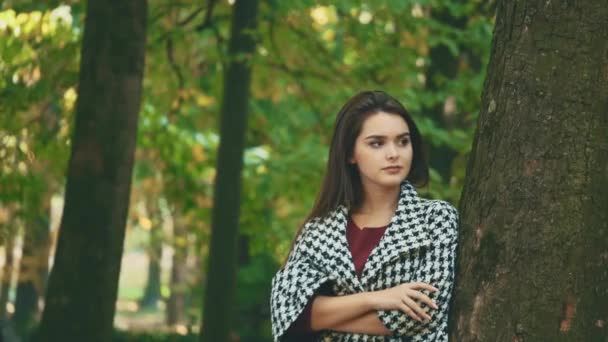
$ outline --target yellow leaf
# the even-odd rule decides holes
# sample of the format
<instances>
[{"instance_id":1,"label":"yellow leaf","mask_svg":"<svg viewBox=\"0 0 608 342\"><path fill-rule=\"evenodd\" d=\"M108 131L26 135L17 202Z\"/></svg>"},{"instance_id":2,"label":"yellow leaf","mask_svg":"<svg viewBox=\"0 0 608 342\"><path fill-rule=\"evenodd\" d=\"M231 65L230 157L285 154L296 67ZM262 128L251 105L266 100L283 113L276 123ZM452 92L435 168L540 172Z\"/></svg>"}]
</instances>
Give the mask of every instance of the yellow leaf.
<instances>
[{"instance_id":1,"label":"yellow leaf","mask_svg":"<svg viewBox=\"0 0 608 342\"><path fill-rule=\"evenodd\" d=\"M188 245L188 243L187 238L179 236L181 237L176 237L174 241L176 247L184 247Z\"/></svg>"},{"instance_id":2,"label":"yellow leaf","mask_svg":"<svg viewBox=\"0 0 608 342\"><path fill-rule=\"evenodd\" d=\"M259 174L265 174L267 173L267 169L265 165L260 165L256 168L256 172Z\"/></svg>"},{"instance_id":3,"label":"yellow leaf","mask_svg":"<svg viewBox=\"0 0 608 342\"><path fill-rule=\"evenodd\" d=\"M19 144L19 150L24 153L27 153L29 150L27 143L25 141L21 141Z\"/></svg>"},{"instance_id":4,"label":"yellow leaf","mask_svg":"<svg viewBox=\"0 0 608 342\"><path fill-rule=\"evenodd\" d=\"M200 144L197 144L192 147L192 155L195 161L198 162L202 162L206 160L207 158L205 152L203 148Z\"/></svg>"},{"instance_id":5,"label":"yellow leaf","mask_svg":"<svg viewBox=\"0 0 608 342\"><path fill-rule=\"evenodd\" d=\"M0 31L4 31L8 28L13 28L15 24L15 19L16 13L14 10L10 9L5 11L0 11Z\"/></svg>"},{"instance_id":6,"label":"yellow leaf","mask_svg":"<svg viewBox=\"0 0 608 342\"><path fill-rule=\"evenodd\" d=\"M287 199L283 197L279 197L276 201L275 203L276 213L277 217L282 218L284 218L288 216L292 209L290 204Z\"/></svg>"},{"instance_id":7,"label":"yellow leaf","mask_svg":"<svg viewBox=\"0 0 608 342\"><path fill-rule=\"evenodd\" d=\"M18 164L18 169L21 174L24 175L27 173L28 169L26 164L22 161L21 160Z\"/></svg>"},{"instance_id":8,"label":"yellow leaf","mask_svg":"<svg viewBox=\"0 0 608 342\"><path fill-rule=\"evenodd\" d=\"M327 29L329 30L325 30L322 34L322 39L327 42L333 42L335 38L335 31L332 29Z\"/></svg>"},{"instance_id":9,"label":"yellow leaf","mask_svg":"<svg viewBox=\"0 0 608 342\"><path fill-rule=\"evenodd\" d=\"M139 219L139 225L145 230L150 230L152 227L152 222L149 218L140 216Z\"/></svg>"},{"instance_id":10,"label":"yellow leaf","mask_svg":"<svg viewBox=\"0 0 608 342\"><path fill-rule=\"evenodd\" d=\"M77 95L76 91L74 87L69 87L65 92L63 98L63 102L64 106L68 111L72 111L76 100L77 99Z\"/></svg>"},{"instance_id":11,"label":"yellow leaf","mask_svg":"<svg viewBox=\"0 0 608 342\"><path fill-rule=\"evenodd\" d=\"M313 26L317 29L322 29L326 25L336 23L338 18L335 6L316 6L310 10L309 14L313 22Z\"/></svg>"},{"instance_id":12,"label":"yellow leaf","mask_svg":"<svg viewBox=\"0 0 608 342\"><path fill-rule=\"evenodd\" d=\"M206 94L197 94L199 93L195 94L195 100L197 105L201 107L207 107L215 103L215 99L213 97L205 95Z\"/></svg>"}]
</instances>

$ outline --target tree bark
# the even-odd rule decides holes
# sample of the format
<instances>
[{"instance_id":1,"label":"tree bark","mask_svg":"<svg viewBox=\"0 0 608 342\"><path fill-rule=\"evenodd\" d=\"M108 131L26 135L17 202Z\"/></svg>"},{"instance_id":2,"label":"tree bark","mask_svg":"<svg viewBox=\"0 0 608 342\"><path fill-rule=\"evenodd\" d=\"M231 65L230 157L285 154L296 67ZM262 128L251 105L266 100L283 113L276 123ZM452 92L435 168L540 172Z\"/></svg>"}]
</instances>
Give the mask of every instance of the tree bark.
<instances>
[{"instance_id":1,"label":"tree bark","mask_svg":"<svg viewBox=\"0 0 608 342\"><path fill-rule=\"evenodd\" d=\"M461 230L454 301L452 308L450 341L608 341L608 7L605 1L499 1L490 62L482 96L482 105L461 200Z\"/></svg>"},{"instance_id":2,"label":"tree bark","mask_svg":"<svg viewBox=\"0 0 608 342\"><path fill-rule=\"evenodd\" d=\"M53 268L50 275L42 320L34 341L110 341L113 329L113 321L129 200L138 118L142 89L147 12L147 2L143 0L122 1L118 0L104 1L92 0L88 2L81 58L79 87L71 155L68 167L65 202Z\"/></svg>"},{"instance_id":3,"label":"tree bark","mask_svg":"<svg viewBox=\"0 0 608 342\"><path fill-rule=\"evenodd\" d=\"M251 34L256 28L258 0L237 0L234 7L229 48L229 62L224 80L223 96L221 107L220 142L218 155L217 174L214 191L214 206L212 212L212 234L210 248L208 273L204 303L203 319L204 323L201 332L201 341L228 341L229 330L234 322L233 300L235 291L237 256L237 241L239 221L241 181L251 75L251 66L250 61L255 49L255 41Z\"/></svg>"}]
</instances>

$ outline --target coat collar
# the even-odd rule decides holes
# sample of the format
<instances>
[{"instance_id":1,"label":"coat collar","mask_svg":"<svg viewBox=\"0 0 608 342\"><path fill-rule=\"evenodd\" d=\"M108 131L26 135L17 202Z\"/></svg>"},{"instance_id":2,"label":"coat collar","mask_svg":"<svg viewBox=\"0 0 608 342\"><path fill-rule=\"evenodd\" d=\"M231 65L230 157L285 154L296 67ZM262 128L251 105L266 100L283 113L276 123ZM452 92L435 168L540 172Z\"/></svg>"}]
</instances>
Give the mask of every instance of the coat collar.
<instances>
[{"instance_id":1,"label":"coat collar","mask_svg":"<svg viewBox=\"0 0 608 342\"><path fill-rule=\"evenodd\" d=\"M360 280L356 275L355 268L346 237L346 229L349 212L343 204L331 212L328 218L337 223L333 226L338 229L337 240L338 255L346 255L348 260L344 261L349 276L353 278L355 286L362 290L362 284L368 284L377 274L385 264L405 253L430 245L429 235L424 228L426 216L423 201L418 195L413 185L406 179L401 185L397 208L389 226L378 244L372 251L365 264Z\"/></svg>"}]
</instances>

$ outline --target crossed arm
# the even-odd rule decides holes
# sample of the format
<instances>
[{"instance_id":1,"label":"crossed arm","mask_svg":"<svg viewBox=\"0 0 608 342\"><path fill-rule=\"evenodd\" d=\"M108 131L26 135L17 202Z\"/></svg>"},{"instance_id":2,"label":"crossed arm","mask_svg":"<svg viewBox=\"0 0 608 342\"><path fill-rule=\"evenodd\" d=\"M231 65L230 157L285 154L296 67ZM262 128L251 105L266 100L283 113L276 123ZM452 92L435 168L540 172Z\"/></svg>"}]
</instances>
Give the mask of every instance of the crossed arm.
<instances>
[{"instance_id":1,"label":"crossed arm","mask_svg":"<svg viewBox=\"0 0 608 342\"><path fill-rule=\"evenodd\" d=\"M294 328L293 332L320 331L327 330L348 333L354 333L370 335L409 335L437 325L439 321L431 318L436 314L430 312L431 308L443 312L447 309L446 295L449 291L450 283L445 281L441 283L445 293L442 297L441 309L429 296L420 291L426 290L435 292L441 290L427 283L421 282L405 283L389 288L372 292L365 292L342 296L328 295L325 285L330 283L325 282L319 287L318 283L308 284L301 284L297 286L284 287L283 291L293 291L309 284L308 288L317 287L317 294L312 296L304 294L308 297L308 304L294 322L292 316L286 320L287 324L291 323L290 329ZM295 296L292 302L280 301L281 296L274 296L272 313L275 322L280 323L286 308L286 303L294 303L298 300ZM275 336L281 336L281 326L277 324L273 326L279 331ZM296 278L301 280L312 279L309 277ZM310 268L296 268L310 271Z\"/></svg>"},{"instance_id":2,"label":"crossed arm","mask_svg":"<svg viewBox=\"0 0 608 342\"><path fill-rule=\"evenodd\" d=\"M311 319L311 327L313 331L325 330L376 335L392 335L391 331L385 327L379 319L373 305L372 299L369 293L360 293L356 294L343 296L318 296L314 297L311 308L312 312Z\"/></svg>"},{"instance_id":3,"label":"crossed arm","mask_svg":"<svg viewBox=\"0 0 608 342\"><path fill-rule=\"evenodd\" d=\"M440 308L430 298L419 291L424 289L434 291L440 290L430 285L420 282L405 283L392 288L375 292L366 292L343 296L329 296L320 295L312 298L310 312L310 327L313 331L326 330L374 335L393 335L394 331L389 328L383 323L377 310L395 310L412 317L408 319L419 322L420 327L429 323L432 318L429 310ZM415 299L425 303L429 309L425 310L422 306L415 302ZM411 329L416 328L412 324Z\"/></svg>"}]
</instances>

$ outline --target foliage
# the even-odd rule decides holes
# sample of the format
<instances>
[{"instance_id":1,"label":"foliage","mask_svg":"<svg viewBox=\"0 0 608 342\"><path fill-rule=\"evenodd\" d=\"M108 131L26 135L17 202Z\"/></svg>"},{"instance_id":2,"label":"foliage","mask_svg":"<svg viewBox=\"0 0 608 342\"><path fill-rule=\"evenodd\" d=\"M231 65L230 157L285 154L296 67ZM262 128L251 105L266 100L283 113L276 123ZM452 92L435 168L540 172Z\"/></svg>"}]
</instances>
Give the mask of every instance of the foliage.
<instances>
[{"instance_id":1,"label":"foliage","mask_svg":"<svg viewBox=\"0 0 608 342\"><path fill-rule=\"evenodd\" d=\"M71 7L63 5L55 8L18 13L11 9L0 11L0 99L0 157L0 167L2 174L0 178L0 186L3 190L0 201L4 203L17 202L24 209L29 201L36 203L45 191L57 191L62 180L67 159L71 113L76 98L75 86L77 74L78 52L80 35L79 22L80 18L73 15ZM20 209L17 214L27 219L27 213Z\"/></svg>"},{"instance_id":2,"label":"foliage","mask_svg":"<svg viewBox=\"0 0 608 342\"><path fill-rule=\"evenodd\" d=\"M269 280L286 254L294 233L313 204L322 177L335 114L348 97L362 89L383 89L401 100L412 115L430 147L443 148L455 154L446 178L431 164L432 187L421 189L421 195L458 202L478 110L494 19L486 1L397 0L361 1L264 1L258 31L252 32L258 43L256 55L247 57L254 69L241 207L241 233L248 238L249 263L241 266L238 296L242 314L266 301ZM186 243L202 265L190 285L193 298L200 304L209 239L218 134L218 107L222 94L231 8L229 1L216 2L211 16L207 16L207 2L150 2L145 79L128 228L150 230L177 219L189 228L187 241L174 241L167 237L167 244ZM60 192L64 181L77 87L79 54L84 6L76 2L4 2L0 11L0 170L0 204L23 203L25 193ZM457 61L456 76L430 72L443 69L429 53L441 46ZM138 209L138 203L161 199L167 202L158 213ZM430 107L454 108L438 118L427 111ZM259 329L243 324L242 336L260 333ZM446 17L465 23L455 28Z\"/></svg>"}]
</instances>

